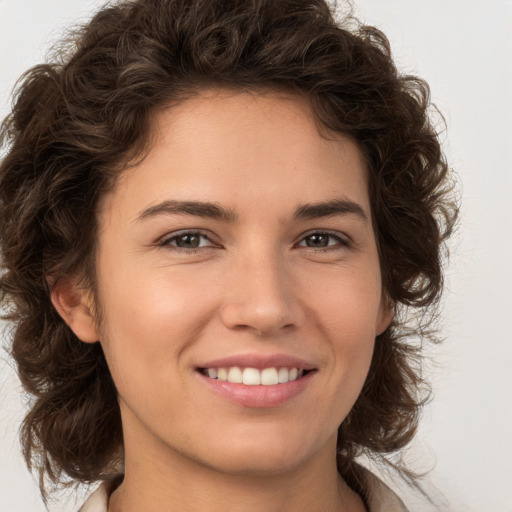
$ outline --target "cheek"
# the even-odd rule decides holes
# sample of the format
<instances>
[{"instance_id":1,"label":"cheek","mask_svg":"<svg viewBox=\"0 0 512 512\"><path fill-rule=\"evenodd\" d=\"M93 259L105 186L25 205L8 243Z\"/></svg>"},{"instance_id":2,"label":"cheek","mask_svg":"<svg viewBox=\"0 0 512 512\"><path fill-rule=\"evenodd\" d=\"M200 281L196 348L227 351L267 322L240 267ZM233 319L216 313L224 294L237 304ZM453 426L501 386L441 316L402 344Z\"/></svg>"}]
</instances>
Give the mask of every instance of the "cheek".
<instances>
[{"instance_id":1,"label":"cheek","mask_svg":"<svg viewBox=\"0 0 512 512\"><path fill-rule=\"evenodd\" d=\"M169 368L175 368L184 362L183 354L210 320L215 309L215 299L211 288L205 289L201 282L188 275L162 270L144 273L140 270L136 273L125 272L119 267L116 271L111 267L110 278L103 281L105 285L100 295L106 321L102 331L102 344L116 384L121 393L122 389L137 391L136 387L155 379L164 386L179 376L179 372L169 372Z\"/></svg>"},{"instance_id":2,"label":"cheek","mask_svg":"<svg viewBox=\"0 0 512 512\"><path fill-rule=\"evenodd\" d=\"M316 287L310 289L306 295L310 309L308 316L314 320L315 328L321 333L321 337L327 340L328 356L332 363L333 373L334 378L343 381L343 386L349 386L358 389L362 384L368 371L372 356L376 334L375 329L381 314L380 287L378 275L374 276L368 273L363 275L355 271L345 273L342 277L338 276L316 282Z\"/></svg>"},{"instance_id":3,"label":"cheek","mask_svg":"<svg viewBox=\"0 0 512 512\"><path fill-rule=\"evenodd\" d=\"M213 302L212 286L204 287L204 277L188 268L170 267L154 268L145 264L138 264L136 259L133 264L117 267L105 266L104 288L101 293L109 323L109 330L111 334L122 332L130 338L134 338L136 334L142 335L151 332L155 335L169 335L181 329L186 330L191 324L195 324Z\"/></svg>"},{"instance_id":4,"label":"cheek","mask_svg":"<svg viewBox=\"0 0 512 512\"><path fill-rule=\"evenodd\" d=\"M355 268L342 272L329 274L319 277L313 282L307 284L307 290L304 295L311 308L315 310L321 324L332 333L337 332L345 338L355 340L374 339L376 326L381 316L381 296L380 275L376 272L362 272Z\"/></svg>"}]
</instances>

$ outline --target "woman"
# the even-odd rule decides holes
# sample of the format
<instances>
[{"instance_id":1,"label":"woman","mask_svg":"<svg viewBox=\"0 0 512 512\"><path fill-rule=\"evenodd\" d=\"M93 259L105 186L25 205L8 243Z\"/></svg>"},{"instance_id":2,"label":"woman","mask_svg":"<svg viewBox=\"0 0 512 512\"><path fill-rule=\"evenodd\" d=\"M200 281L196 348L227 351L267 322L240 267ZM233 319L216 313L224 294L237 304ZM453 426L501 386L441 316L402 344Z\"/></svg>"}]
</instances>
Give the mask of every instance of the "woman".
<instances>
[{"instance_id":1,"label":"woman","mask_svg":"<svg viewBox=\"0 0 512 512\"><path fill-rule=\"evenodd\" d=\"M105 7L70 41L62 59L30 70L26 76L2 135L9 150L0 167L1 241L4 270L1 289L15 327L12 350L23 385L35 398L23 426L22 440L28 464L54 483L66 476L78 482L105 481L81 511L221 510L405 511L398 497L355 461L363 453L384 460L412 440L423 399L417 351L409 339L426 332L428 314L434 311L441 291L441 248L455 221L448 170L428 114L428 88L422 80L397 74L384 35L348 20L337 25L328 7L321 0L241 1L138 0ZM405 319L405 307L417 308L424 323L411 326Z\"/></svg>"}]
</instances>

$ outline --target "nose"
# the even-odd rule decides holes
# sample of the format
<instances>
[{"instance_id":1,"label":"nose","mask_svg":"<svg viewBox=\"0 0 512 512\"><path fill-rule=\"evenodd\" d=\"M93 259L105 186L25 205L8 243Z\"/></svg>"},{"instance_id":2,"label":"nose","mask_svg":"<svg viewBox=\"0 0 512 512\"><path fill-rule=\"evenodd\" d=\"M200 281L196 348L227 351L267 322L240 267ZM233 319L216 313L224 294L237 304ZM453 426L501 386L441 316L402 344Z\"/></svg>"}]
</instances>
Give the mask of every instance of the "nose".
<instances>
[{"instance_id":1,"label":"nose","mask_svg":"<svg viewBox=\"0 0 512 512\"><path fill-rule=\"evenodd\" d=\"M226 292L220 312L221 318L225 326L231 329L244 330L262 337L273 336L298 326L302 323L304 317L290 273L286 270L285 266L274 258L267 256L261 255L257 257L240 258L241 260L234 270L227 275Z\"/></svg>"}]
</instances>

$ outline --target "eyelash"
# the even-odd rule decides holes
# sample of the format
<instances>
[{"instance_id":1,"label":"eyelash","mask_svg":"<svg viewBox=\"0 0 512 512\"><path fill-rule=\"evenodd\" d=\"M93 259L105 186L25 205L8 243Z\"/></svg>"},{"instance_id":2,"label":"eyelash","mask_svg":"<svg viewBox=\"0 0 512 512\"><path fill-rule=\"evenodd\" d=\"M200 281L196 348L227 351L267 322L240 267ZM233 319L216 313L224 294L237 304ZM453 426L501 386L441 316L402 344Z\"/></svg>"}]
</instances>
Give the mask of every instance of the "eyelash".
<instances>
[{"instance_id":1,"label":"eyelash","mask_svg":"<svg viewBox=\"0 0 512 512\"><path fill-rule=\"evenodd\" d=\"M159 241L157 245L162 248L167 247L172 247L172 250L186 254L195 254L199 250L210 249L215 247L216 245L207 234L201 231L193 230L185 230L166 237ZM304 234L296 246L308 249L312 249L316 252L324 252L340 250L351 248L352 246L351 242L345 237L341 236L338 232L322 231L317 230ZM172 242L186 236L198 236L202 240L206 239L212 244L204 247L190 248L182 248L172 244ZM328 245L324 247L310 247L300 244L310 237L314 236L326 236L337 241L335 244Z\"/></svg>"},{"instance_id":2,"label":"eyelash","mask_svg":"<svg viewBox=\"0 0 512 512\"><path fill-rule=\"evenodd\" d=\"M214 242L210 238L208 235L201 231L193 230L185 230L173 234L162 239L158 244L159 247L172 247L176 251L180 253L191 254L195 254L199 250L210 249L215 246ZM189 248L184 248L172 245L171 242L186 236L198 236L202 240L206 239L212 244L205 247Z\"/></svg>"},{"instance_id":3,"label":"eyelash","mask_svg":"<svg viewBox=\"0 0 512 512\"><path fill-rule=\"evenodd\" d=\"M309 247L317 252L323 252L340 250L347 249L352 247L351 243L346 236L342 236L339 232L321 231L316 230L305 234L301 237L300 244L308 238L314 236L326 236L332 239L336 240L337 244L330 245L323 247L317 248ZM306 246L299 246L302 247L308 247Z\"/></svg>"}]
</instances>

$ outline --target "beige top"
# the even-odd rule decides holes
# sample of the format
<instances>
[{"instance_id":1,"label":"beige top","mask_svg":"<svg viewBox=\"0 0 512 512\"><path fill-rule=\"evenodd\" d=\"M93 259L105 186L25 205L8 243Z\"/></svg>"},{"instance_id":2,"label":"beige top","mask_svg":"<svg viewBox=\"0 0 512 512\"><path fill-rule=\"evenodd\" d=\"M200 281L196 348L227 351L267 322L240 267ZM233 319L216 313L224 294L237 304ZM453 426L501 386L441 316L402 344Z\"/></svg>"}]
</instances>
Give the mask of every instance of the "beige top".
<instances>
[{"instance_id":1,"label":"beige top","mask_svg":"<svg viewBox=\"0 0 512 512\"><path fill-rule=\"evenodd\" d=\"M369 508L369 512L407 512L405 505L397 495L377 477L367 470L363 470L364 477L366 481L367 499ZM96 491L92 493L89 498L78 512L107 512L109 494L114 490L117 485L119 480L114 481L102 483Z\"/></svg>"}]
</instances>

